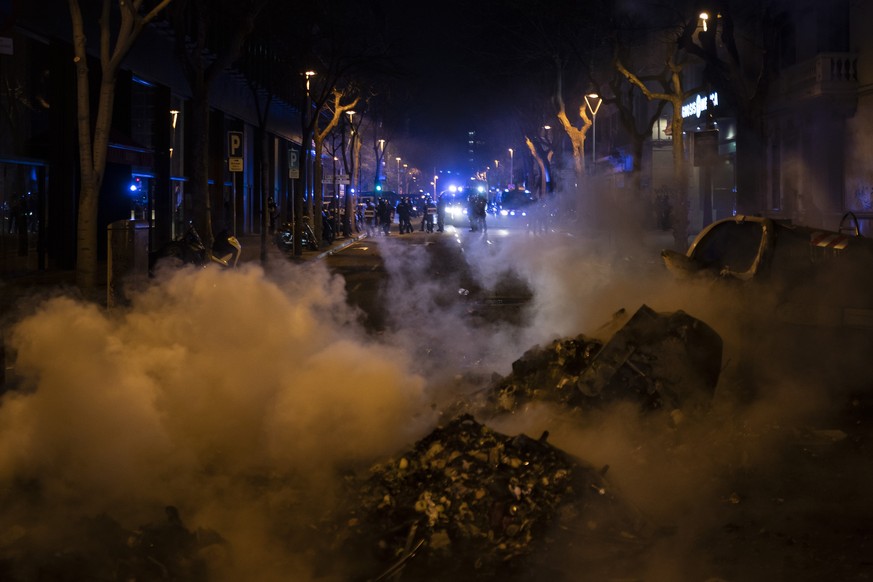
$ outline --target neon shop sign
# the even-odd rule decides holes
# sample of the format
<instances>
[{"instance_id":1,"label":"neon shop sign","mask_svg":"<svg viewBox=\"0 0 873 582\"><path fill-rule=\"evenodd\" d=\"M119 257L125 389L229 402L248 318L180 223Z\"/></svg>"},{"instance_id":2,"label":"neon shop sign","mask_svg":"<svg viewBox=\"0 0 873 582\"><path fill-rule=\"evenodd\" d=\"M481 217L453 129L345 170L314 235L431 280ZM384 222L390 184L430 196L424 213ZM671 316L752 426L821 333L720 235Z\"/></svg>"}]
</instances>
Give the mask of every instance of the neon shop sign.
<instances>
[{"instance_id":1,"label":"neon shop sign","mask_svg":"<svg viewBox=\"0 0 873 582\"><path fill-rule=\"evenodd\" d=\"M717 107L719 103L718 92L713 92L707 95L703 94L699 94L683 105L681 110L682 118L685 119L692 117L700 118L701 115L711 107Z\"/></svg>"}]
</instances>

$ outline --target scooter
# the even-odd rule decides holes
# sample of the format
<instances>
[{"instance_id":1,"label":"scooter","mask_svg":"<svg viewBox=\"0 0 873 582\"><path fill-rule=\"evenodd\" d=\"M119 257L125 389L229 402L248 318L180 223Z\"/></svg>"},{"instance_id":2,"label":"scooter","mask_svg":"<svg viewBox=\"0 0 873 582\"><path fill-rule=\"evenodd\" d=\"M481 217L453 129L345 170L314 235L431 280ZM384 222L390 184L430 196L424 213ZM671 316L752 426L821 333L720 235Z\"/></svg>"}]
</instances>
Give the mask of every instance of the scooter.
<instances>
[{"instance_id":1,"label":"scooter","mask_svg":"<svg viewBox=\"0 0 873 582\"><path fill-rule=\"evenodd\" d=\"M278 247L282 250L288 252L293 251L294 239L293 223L285 222L277 231L275 237L275 241ZM301 238L302 246L311 250L318 250L318 245L313 231L309 222L308 216L304 216Z\"/></svg>"},{"instance_id":2,"label":"scooter","mask_svg":"<svg viewBox=\"0 0 873 582\"><path fill-rule=\"evenodd\" d=\"M188 229L180 238L169 242L163 247L151 253L149 259L149 272L153 276L156 264L166 259L170 259L180 264L191 264L203 267L213 264L226 268L236 267L241 253L241 244L237 238L225 229L217 235L211 250L207 249L193 223L189 223Z\"/></svg>"}]
</instances>

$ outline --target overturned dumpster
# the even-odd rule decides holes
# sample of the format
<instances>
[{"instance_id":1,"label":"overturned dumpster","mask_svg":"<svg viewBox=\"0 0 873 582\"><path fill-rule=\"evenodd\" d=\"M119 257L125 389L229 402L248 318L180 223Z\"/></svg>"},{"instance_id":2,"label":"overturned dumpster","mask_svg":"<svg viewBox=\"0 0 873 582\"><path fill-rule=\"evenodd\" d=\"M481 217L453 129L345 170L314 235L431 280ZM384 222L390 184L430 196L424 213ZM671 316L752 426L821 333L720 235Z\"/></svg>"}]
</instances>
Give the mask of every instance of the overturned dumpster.
<instances>
[{"instance_id":1,"label":"overturned dumpster","mask_svg":"<svg viewBox=\"0 0 873 582\"><path fill-rule=\"evenodd\" d=\"M606 470L596 470L549 444L546 433L535 439L522 434L512 437L490 429L464 414L432 432L403 454L373 468L367 480L349 482L348 505L341 513L330 555L358 556L343 576L348 579L373 580L398 579L401 573L404 580L557 580L559 565L542 563L542 555L588 555L591 561L626 564L651 537L647 522L624 504L606 480Z\"/></svg>"},{"instance_id":2,"label":"overturned dumpster","mask_svg":"<svg viewBox=\"0 0 873 582\"><path fill-rule=\"evenodd\" d=\"M571 408L592 408L620 400L637 402L645 409L669 409L699 407L708 403L714 392L721 370L723 341L710 326L680 310L668 313L659 313L644 304L630 318L622 309L609 327L617 329L606 342L584 335L558 339L543 347L537 345L512 364L512 373L495 382L487 394L489 408L495 412L511 412L529 402L536 401L552 402Z\"/></svg>"},{"instance_id":3,"label":"overturned dumpster","mask_svg":"<svg viewBox=\"0 0 873 582\"><path fill-rule=\"evenodd\" d=\"M661 252L666 268L678 278L728 283L731 288L742 291L740 307L755 314L763 314L773 322L825 327L841 330L873 330L873 239L861 235L857 220L851 212L843 217L838 230L833 231L755 216L739 215L714 222L700 232L684 254L669 249Z\"/></svg>"}]
</instances>

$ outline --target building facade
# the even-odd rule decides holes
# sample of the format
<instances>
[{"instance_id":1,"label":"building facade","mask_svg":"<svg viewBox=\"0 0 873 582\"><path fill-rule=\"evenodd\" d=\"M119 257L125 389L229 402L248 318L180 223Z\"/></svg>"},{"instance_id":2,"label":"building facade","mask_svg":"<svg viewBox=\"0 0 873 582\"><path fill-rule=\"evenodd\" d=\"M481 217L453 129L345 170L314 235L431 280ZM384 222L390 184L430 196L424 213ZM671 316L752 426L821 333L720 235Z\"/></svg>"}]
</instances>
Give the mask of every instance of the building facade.
<instances>
[{"instance_id":1,"label":"building facade","mask_svg":"<svg viewBox=\"0 0 873 582\"><path fill-rule=\"evenodd\" d=\"M4 28L0 32L0 109L4 127L0 136L0 276L7 277L38 270L73 270L76 263L76 226L78 207L78 135L70 17L67 2L51 2L51 8L33 3L14 3L15 11L3 18ZM154 25L147 27L123 65L117 86L110 142L98 214L98 259L107 256L107 229L113 222L131 219L148 222L150 244L153 248L180 235L191 216L190 169L190 134L186 119L190 106L190 91L173 51L173 37L168 28ZM300 111L287 103L273 100L265 140L266 150L260 147L257 94L240 74L230 71L219 77L211 88L209 128L210 186L213 203L213 221L216 232L225 227L238 234L258 233L263 226L265 190L279 203L281 215L287 219L293 191L301 186L292 165L300 158ZM227 163L230 154L242 159L231 168ZM89 64L93 75L101 69L97 60ZM269 164L260 163L263 150ZM263 167L269 167L266 177L260 176Z\"/></svg>"}]
</instances>

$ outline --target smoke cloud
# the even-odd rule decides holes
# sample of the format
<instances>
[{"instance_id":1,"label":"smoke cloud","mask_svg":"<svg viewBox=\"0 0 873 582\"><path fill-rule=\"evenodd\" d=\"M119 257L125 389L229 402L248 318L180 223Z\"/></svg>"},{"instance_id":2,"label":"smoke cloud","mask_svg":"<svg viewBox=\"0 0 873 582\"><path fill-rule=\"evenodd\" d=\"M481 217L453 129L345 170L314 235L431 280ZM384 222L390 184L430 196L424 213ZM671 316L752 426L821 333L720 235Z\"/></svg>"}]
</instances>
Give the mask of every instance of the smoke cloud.
<instances>
[{"instance_id":1,"label":"smoke cloud","mask_svg":"<svg viewBox=\"0 0 873 582\"><path fill-rule=\"evenodd\" d=\"M764 475L786 449L786 427L818 422L828 400L815 374L789 380L791 347L771 337L748 337L746 321L735 316L734 296L699 282L676 283L659 264L658 248L670 245L670 235L639 228L596 232L580 227L567 232L504 236L494 223L487 235L462 245L470 271L451 272L424 247L383 239L390 328L382 335L365 332L361 315L347 305L343 283L321 264L273 266L268 274L252 264L235 271L185 269L167 274L134 297L130 308L108 311L64 296L48 299L12 327L9 341L19 385L0 400L0 527L0 552L23 540L49 547L74 534L77 519L106 514L128 529L159 520L164 505L177 506L187 527L219 531L232 550L214 558L213 580L311 580L319 577L306 541L314 523L336 503L342 476L404 449L434 427L446 405L486 388L490 373L509 374L511 363L533 345L581 333L596 337L618 308L632 312L645 303L657 311L683 310L712 326L725 340L724 369L711 410L701 418L667 411L646 415L625 404L582 417L544 405L533 405L510 416L488 419L489 426L509 434L550 432L549 441L595 466L609 466L608 476L626 499L657 524L672 530L647 557L639 575L652 579L688 579L688 573L713 575L695 554L697 535L719 525L753 475ZM476 322L463 293L496 289L509 278L522 283L533 293L521 325ZM479 372L480 383L457 383L459 374ZM668 555L692 556L685 564L663 558Z\"/></svg>"},{"instance_id":2,"label":"smoke cloud","mask_svg":"<svg viewBox=\"0 0 873 582\"><path fill-rule=\"evenodd\" d=\"M339 470L389 454L430 428L422 378L410 372L407 355L388 346L363 341L352 311L345 307L342 284L317 265L286 270L279 278L267 278L257 266L233 272L186 269L170 275L134 298L131 308L111 313L63 296L46 301L40 310L14 326L10 341L22 387L4 395L0 409L0 479L5 515L3 529L21 528L32 536L38 530L68 528L77 518L107 513L129 528L159 520L163 505L176 505L188 524L217 530L236 547L247 547L227 579L244 579L262 568L248 560L271 550L277 555L293 556L294 552L276 547L270 531L314 518L329 500ZM29 507L19 503L23 490L32 495Z\"/></svg>"}]
</instances>

